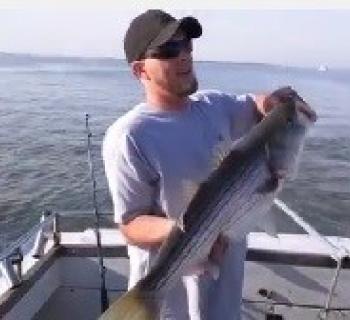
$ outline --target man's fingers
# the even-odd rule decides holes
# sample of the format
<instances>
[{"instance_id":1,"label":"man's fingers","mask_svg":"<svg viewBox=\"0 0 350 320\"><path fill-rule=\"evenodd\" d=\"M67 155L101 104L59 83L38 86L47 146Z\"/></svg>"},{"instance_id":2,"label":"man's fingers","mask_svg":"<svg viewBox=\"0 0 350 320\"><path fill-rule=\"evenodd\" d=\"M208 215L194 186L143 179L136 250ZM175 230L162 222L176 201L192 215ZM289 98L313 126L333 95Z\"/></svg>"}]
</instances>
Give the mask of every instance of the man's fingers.
<instances>
[{"instance_id":1,"label":"man's fingers","mask_svg":"<svg viewBox=\"0 0 350 320\"><path fill-rule=\"evenodd\" d=\"M317 115L315 111L306 103L302 99L296 101L296 108L306 116L307 116L310 121L315 122L317 119Z\"/></svg>"},{"instance_id":2,"label":"man's fingers","mask_svg":"<svg viewBox=\"0 0 350 320\"><path fill-rule=\"evenodd\" d=\"M224 258L225 254L226 251L229 245L229 241L227 237L223 235L220 234L215 242L212 247L211 251L209 255L209 259L214 262L218 264L221 264Z\"/></svg>"},{"instance_id":3,"label":"man's fingers","mask_svg":"<svg viewBox=\"0 0 350 320\"><path fill-rule=\"evenodd\" d=\"M272 100L277 100L278 102L282 102L282 103L290 101L292 99L297 97L298 95L296 91L289 86L285 86L287 87L283 87L276 90L271 94Z\"/></svg>"},{"instance_id":4,"label":"man's fingers","mask_svg":"<svg viewBox=\"0 0 350 320\"><path fill-rule=\"evenodd\" d=\"M265 115L278 105L282 103L286 103L291 101L291 99L295 103L298 110L303 113L312 121L315 122L317 118L317 116L315 112L296 91L289 86L287 86L278 89L272 92L266 99L266 103L264 103L264 109Z\"/></svg>"}]
</instances>

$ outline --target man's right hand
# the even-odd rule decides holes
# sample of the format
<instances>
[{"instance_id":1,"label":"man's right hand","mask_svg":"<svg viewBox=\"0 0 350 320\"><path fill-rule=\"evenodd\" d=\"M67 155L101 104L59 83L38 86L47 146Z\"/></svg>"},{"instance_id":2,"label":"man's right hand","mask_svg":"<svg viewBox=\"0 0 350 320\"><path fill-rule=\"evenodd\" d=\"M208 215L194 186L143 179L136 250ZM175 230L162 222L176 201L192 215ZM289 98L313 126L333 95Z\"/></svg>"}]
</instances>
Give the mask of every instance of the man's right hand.
<instances>
[{"instance_id":1,"label":"man's right hand","mask_svg":"<svg viewBox=\"0 0 350 320\"><path fill-rule=\"evenodd\" d=\"M120 229L122 233L126 239L127 243L133 245L146 249L153 247L160 247L162 243L166 240L172 229L176 224L175 220L164 217L146 214L138 216L137 217L125 224L120 224Z\"/></svg>"}]
</instances>

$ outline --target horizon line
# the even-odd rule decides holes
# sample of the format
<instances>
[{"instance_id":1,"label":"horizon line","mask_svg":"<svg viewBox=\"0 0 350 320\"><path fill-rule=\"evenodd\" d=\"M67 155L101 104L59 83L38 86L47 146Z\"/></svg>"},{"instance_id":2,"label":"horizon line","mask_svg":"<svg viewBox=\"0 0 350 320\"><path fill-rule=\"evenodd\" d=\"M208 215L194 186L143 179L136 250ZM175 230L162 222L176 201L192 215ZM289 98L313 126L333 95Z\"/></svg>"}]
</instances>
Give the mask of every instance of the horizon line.
<instances>
[{"instance_id":1,"label":"horizon line","mask_svg":"<svg viewBox=\"0 0 350 320\"><path fill-rule=\"evenodd\" d=\"M114 56L90 56L76 55L54 54L39 53L23 52L9 52L0 50L0 59L1 55L16 56L24 56L36 58L48 58L75 59L98 60L114 60L123 61L127 63L125 58L118 57ZM192 62L197 63L197 62L214 63L222 63L245 64L266 65L271 66L287 68L293 68L314 69L320 67L320 65L316 64L312 66L310 65L304 65L290 64L286 65L279 63L251 61L224 60L207 60L197 59ZM341 69L350 69L350 66L338 66L330 68L334 70ZM329 67L325 62L324 66Z\"/></svg>"}]
</instances>

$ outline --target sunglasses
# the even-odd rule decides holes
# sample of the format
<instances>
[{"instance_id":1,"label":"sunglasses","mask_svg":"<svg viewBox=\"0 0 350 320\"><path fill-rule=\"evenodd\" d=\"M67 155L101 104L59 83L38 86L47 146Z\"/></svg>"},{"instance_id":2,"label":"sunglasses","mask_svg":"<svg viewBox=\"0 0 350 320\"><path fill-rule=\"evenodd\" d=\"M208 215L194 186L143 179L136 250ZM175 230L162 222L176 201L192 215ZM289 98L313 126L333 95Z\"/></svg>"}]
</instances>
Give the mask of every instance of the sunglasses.
<instances>
[{"instance_id":1,"label":"sunglasses","mask_svg":"<svg viewBox=\"0 0 350 320\"><path fill-rule=\"evenodd\" d=\"M192 52L192 41L189 39L183 39L181 40L170 40L158 47L150 49L147 50L144 56L144 58L169 59L178 57L182 50L188 52Z\"/></svg>"}]
</instances>

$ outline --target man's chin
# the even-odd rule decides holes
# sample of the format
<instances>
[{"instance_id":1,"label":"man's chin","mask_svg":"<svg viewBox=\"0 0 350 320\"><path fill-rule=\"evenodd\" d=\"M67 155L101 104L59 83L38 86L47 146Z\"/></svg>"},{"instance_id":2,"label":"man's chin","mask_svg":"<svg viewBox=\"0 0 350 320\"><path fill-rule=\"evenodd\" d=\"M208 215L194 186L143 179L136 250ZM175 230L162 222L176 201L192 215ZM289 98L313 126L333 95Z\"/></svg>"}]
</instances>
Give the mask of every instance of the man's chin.
<instances>
[{"instance_id":1,"label":"man's chin","mask_svg":"<svg viewBox=\"0 0 350 320\"><path fill-rule=\"evenodd\" d=\"M198 82L196 78L194 78L190 85L186 88L183 88L183 89L180 95L181 97L185 97L191 94L196 92L198 89Z\"/></svg>"}]
</instances>

